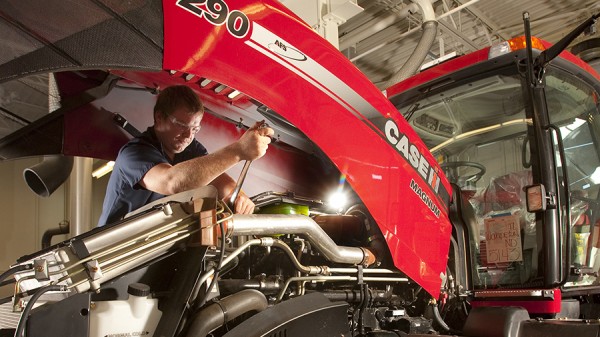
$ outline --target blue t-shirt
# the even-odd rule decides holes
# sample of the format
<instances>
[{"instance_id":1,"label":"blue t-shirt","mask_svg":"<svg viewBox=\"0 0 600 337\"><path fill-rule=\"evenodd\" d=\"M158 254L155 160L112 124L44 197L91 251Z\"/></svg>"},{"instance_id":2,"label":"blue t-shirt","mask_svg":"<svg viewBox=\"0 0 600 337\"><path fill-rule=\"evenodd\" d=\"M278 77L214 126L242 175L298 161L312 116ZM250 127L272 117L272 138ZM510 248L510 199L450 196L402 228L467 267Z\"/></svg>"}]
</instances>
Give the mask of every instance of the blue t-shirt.
<instances>
[{"instance_id":1,"label":"blue t-shirt","mask_svg":"<svg viewBox=\"0 0 600 337\"><path fill-rule=\"evenodd\" d=\"M103 226L120 220L127 214L151 202L164 197L164 195L145 189L139 183L143 177L151 168L160 163L168 163L172 165L207 154L206 148L195 139L180 153L176 153L173 162L163 153L161 145L154 132L154 128L150 127L139 137L132 139L120 149L108 183L102 213L99 219L98 226Z\"/></svg>"}]
</instances>

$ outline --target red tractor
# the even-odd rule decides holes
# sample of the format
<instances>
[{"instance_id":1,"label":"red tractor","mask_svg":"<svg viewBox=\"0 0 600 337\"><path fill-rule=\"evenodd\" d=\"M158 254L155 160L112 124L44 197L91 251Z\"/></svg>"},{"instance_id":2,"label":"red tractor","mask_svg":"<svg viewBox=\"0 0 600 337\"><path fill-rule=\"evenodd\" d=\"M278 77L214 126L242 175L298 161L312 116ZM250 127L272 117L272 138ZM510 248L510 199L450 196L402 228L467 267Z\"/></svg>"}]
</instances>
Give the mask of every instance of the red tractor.
<instances>
[{"instance_id":1,"label":"red tractor","mask_svg":"<svg viewBox=\"0 0 600 337\"><path fill-rule=\"evenodd\" d=\"M455 278L447 290L455 302L451 305L466 307L463 315L476 316L480 324L464 326L474 335L486 335L485 331L496 330L512 336L520 328L519 335L571 335L575 328L597 333L598 324L577 325L575 319L598 320L599 269L600 225L598 202L600 164L597 117L599 112L600 75L588 65L564 49L594 18L584 23L570 35L553 46L528 35L528 18L525 17L525 36L457 58L420 73L388 89L387 95L435 156L454 187L450 215L453 225L453 235L449 266ZM563 318L559 320L530 321L529 318ZM453 314L459 327L463 325L463 319Z\"/></svg>"},{"instance_id":2,"label":"red tractor","mask_svg":"<svg viewBox=\"0 0 600 337\"><path fill-rule=\"evenodd\" d=\"M493 56L493 48L438 65L442 72L426 71L389 89L386 97L338 51L277 1L225 0L152 0L121 3L90 2L41 4L9 0L0 16L11 28L2 42L9 55L0 64L0 87L7 91L50 99L49 112L21 111L9 105L2 110L13 123L0 142L0 154L6 159L36 155L114 159L120 146L150 122L154 95L167 85L186 84L197 92L208 108L198 137L210 150L236 137L255 122L265 120L277 133L268 154L250 167L244 188L258 207L256 215L234 215L212 186L169 196L136 211L120 222L89 230L60 243L22 257L0 277L3 285L13 285L15 294L2 300L2 335L20 336L415 336L437 333L473 336L522 336L524 331L566 333L556 326L556 316L593 318L595 270L593 260L597 157L595 132L599 78L580 61L565 53L537 70L546 70L541 82L526 69L535 62L523 49ZM49 194L60 181L58 173L36 185ZM343 192L350 201L344 205L326 199L329 191ZM37 80L49 84L46 93L29 84ZM576 321L577 329L598 329L598 325Z\"/></svg>"}]
</instances>

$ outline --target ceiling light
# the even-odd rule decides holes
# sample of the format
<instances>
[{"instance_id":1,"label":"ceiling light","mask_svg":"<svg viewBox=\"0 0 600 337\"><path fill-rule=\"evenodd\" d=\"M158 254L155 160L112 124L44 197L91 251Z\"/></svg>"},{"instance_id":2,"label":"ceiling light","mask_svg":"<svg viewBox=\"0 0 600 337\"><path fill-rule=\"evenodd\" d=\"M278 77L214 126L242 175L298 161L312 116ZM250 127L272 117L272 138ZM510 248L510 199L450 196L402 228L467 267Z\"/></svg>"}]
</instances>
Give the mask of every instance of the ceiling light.
<instances>
[{"instance_id":1,"label":"ceiling light","mask_svg":"<svg viewBox=\"0 0 600 337\"><path fill-rule=\"evenodd\" d=\"M111 172L115 163L114 161L109 161L102 166L98 168L92 172L92 177L97 178L97 179Z\"/></svg>"},{"instance_id":2,"label":"ceiling light","mask_svg":"<svg viewBox=\"0 0 600 337\"><path fill-rule=\"evenodd\" d=\"M228 87L222 84L218 86L214 89L214 90L216 94L217 92L217 94L222 92L223 90L227 88Z\"/></svg>"},{"instance_id":3,"label":"ceiling light","mask_svg":"<svg viewBox=\"0 0 600 337\"><path fill-rule=\"evenodd\" d=\"M204 88L205 87L212 82L210 79L205 79L207 78L203 79L200 83L200 86Z\"/></svg>"},{"instance_id":4,"label":"ceiling light","mask_svg":"<svg viewBox=\"0 0 600 337\"><path fill-rule=\"evenodd\" d=\"M241 94L241 92L237 90L235 90L226 95L229 99L233 99Z\"/></svg>"}]
</instances>

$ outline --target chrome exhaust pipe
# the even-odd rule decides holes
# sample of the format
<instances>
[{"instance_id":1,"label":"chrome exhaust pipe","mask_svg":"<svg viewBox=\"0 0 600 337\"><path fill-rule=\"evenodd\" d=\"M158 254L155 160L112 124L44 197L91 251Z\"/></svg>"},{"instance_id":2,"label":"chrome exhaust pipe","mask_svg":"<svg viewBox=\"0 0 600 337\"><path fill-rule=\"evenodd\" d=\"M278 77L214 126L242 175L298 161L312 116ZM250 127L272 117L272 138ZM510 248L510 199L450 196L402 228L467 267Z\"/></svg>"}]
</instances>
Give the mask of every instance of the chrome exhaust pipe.
<instances>
[{"instance_id":1,"label":"chrome exhaust pipe","mask_svg":"<svg viewBox=\"0 0 600 337\"><path fill-rule=\"evenodd\" d=\"M311 243L315 247L329 260L333 262L357 265L372 265L376 260L375 255L368 249L361 247L352 247L338 246L331 238L312 218L302 215L291 215L275 214L271 215L261 214L254 214L248 215L238 214L234 214L231 221L228 225L229 235L234 236L259 235L298 234L306 237Z\"/></svg>"}]
</instances>

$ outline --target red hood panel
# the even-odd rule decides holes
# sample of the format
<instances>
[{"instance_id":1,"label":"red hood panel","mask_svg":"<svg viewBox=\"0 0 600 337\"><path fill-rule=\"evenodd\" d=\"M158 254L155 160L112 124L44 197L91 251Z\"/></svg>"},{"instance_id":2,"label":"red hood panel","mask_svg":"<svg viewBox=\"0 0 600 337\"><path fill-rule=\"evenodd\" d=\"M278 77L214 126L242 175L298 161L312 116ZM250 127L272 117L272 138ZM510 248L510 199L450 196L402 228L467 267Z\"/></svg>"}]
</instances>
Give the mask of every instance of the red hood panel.
<instances>
[{"instance_id":1,"label":"red hood panel","mask_svg":"<svg viewBox=\"0 0 600 337\"><path fill-rule=\"evenodd\" d=\"M439 295L441 280L440 274L445 274L451 229L447 214L449 184L425 146L392 105L368 79L328 42L320 37L288 10L276 1L186 1L164 0L164 69L178 71L208 78L235 88L256 99L284 117L310 138L336 165L369 209L385 236L397 267L435 296ZM209 13L206 3L211 4L213 14Z\"/></svg>"}]
</instances>

